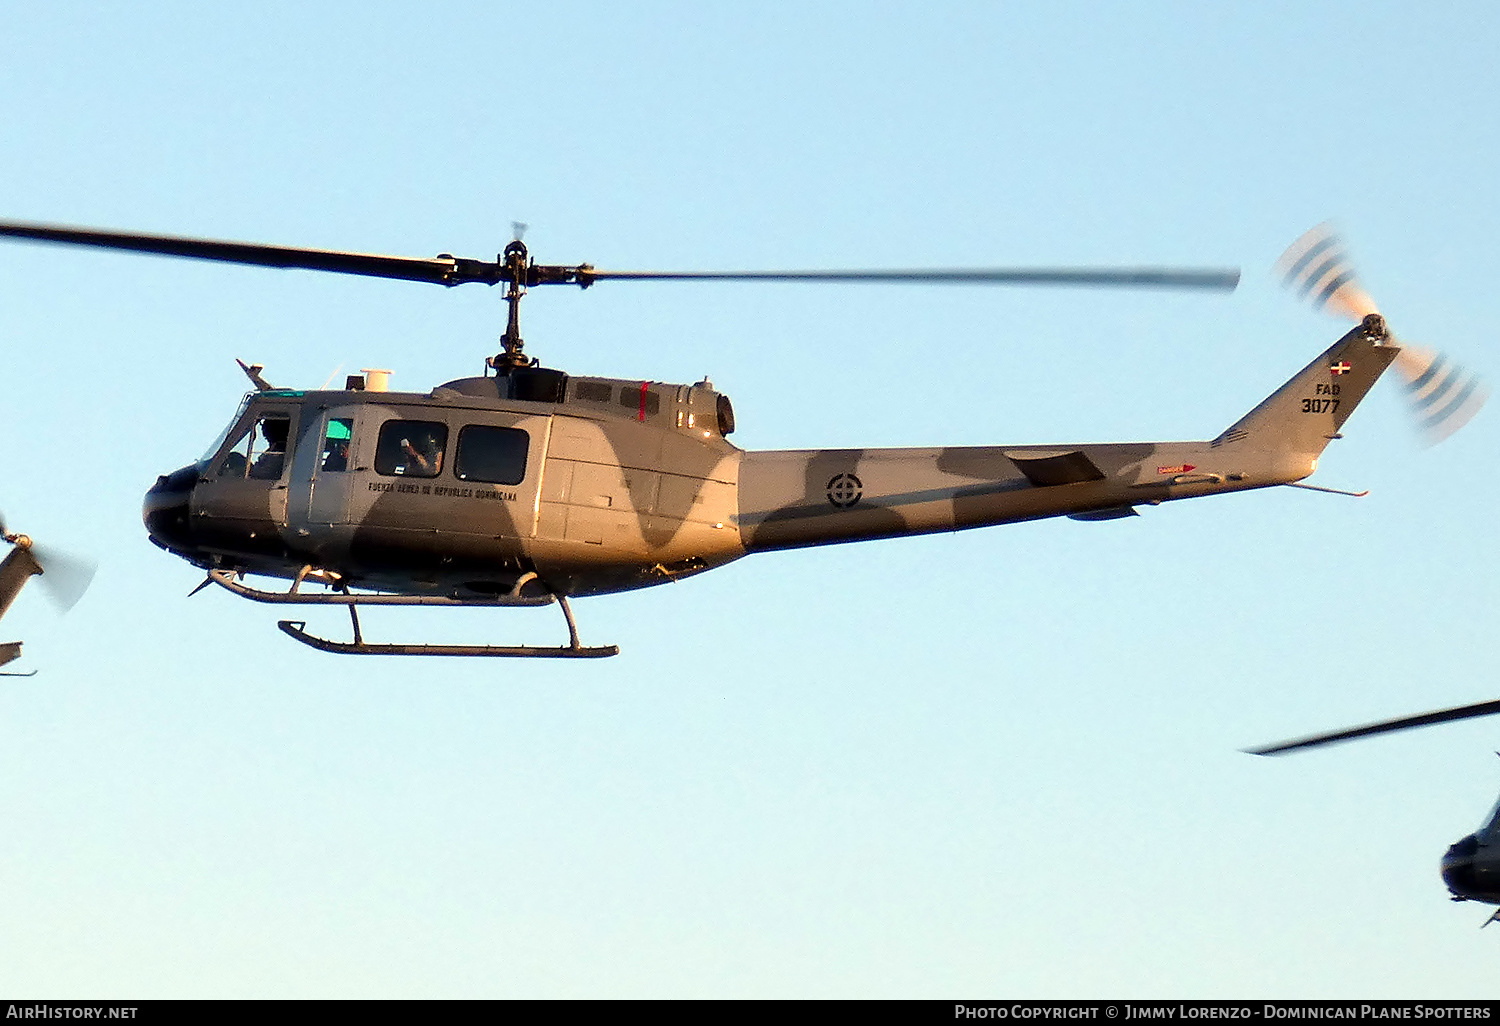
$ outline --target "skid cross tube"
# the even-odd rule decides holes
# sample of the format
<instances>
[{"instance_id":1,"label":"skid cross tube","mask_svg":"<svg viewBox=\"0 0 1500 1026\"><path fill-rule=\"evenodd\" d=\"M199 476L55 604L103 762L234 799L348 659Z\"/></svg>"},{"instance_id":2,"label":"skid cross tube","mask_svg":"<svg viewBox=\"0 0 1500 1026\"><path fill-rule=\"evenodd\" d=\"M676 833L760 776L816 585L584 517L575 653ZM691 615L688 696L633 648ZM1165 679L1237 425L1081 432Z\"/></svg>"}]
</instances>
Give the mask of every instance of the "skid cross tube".
<instances>
[{"instance_id":1,"label":"skid cross tube","mask_svg":"<svg viewBox=\"0 0 1500 1026\"><path fill-rule=\"evenodd\" d=\"M321 651L337 654L531 658L604 658L619 654L619 646L583 646L567 598L550 592L530 597L521 596L520 589L537 579L533 572L521 576L508 594L470 599L441 596L422 596L391 594L355 594L343 583L337 593L305 594L296 589L312 572L305 568L287 592L269 592L239 583L231 571L211 570L207 579L240 597L270 604L341 605L348 608L354 641L338 642L307 633L306 621L278 620L278 628L293 639ZM569 645L559 647L531 646L451 645L366 643L357 612L359 606L489 607L542 607L556 602L561 607L569 632Z\"/></svg>"},{"instance_id":2,"label":"skid cross tube","mask_svg":"<svg viewBox=\"0 0 1500 1026\"><path fill-rule=\"evenodd\" d=\"M533 574L523 577L511 592L501 595L471 598L458 598L446 596L426 596L379 593L356 594L345 590L338 593L308 594L299 591L269 592L239 583L231 571L213 570L208 573L209 579L237 595L254 601L274 604L431 606L448 607L538 607L552 604L556 598L550 593L526 597L518 593L520 587L536 578Z\"/></svg>"}]
</instances>

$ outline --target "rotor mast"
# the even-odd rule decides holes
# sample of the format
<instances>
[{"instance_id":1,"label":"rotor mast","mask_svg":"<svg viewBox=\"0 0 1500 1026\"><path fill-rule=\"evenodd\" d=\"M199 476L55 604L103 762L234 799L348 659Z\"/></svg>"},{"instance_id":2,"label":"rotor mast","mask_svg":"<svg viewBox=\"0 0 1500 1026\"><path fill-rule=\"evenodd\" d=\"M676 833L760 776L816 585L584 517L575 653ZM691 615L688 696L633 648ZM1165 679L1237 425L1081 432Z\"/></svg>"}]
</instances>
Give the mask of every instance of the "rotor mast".
<instances>
[{"instance_id":1,"label":"rotor mast","mask_svg":"<svg viewBox=\"0 0 1500 1026\"><path fill-rule=\"evenodd\" d=\"M529 366L532 362L524 353L524 343L519 326L520 301L530 287L543 284L573 284L587 289L596 278L591 264L567 265L540 265L530 258L528 248L517 238L510 242L492 267L494 271L482 278L455 277L443 284L460 284L467 280L483 280L493 284L502 282L507 285L505 298L508 308L507 326L500 339L502 351L484 361L486 366L502 376L514 369Z\"/></svg>"},{"instance_id":2,"label":"rotor mast","mask_svg":"<svg viewBox=\"0 0 1500 1026\"><path fill-rule=\"evenodd\" d=\"M524 344L519 327L519 312L520 302L526 291L526 273L528 269L528 251L523 242L517 239L508 244L500 258L503 266L502 277L508 284L505 300L508 306L508 318L506 328L500 339L502 351L486 361L487 366L495 370L497 374L503 375L514 369L527 366L529 362L523 351Z\"/></svg>"}]
</instances>

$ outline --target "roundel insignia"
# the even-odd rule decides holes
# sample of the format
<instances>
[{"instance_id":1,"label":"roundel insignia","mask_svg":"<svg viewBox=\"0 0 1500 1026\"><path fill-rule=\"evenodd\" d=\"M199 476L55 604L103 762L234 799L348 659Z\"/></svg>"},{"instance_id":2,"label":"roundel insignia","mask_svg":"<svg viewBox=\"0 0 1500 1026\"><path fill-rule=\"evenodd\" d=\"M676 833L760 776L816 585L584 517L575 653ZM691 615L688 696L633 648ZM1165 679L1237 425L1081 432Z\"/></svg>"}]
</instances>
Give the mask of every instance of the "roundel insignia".
<instances>
[{"instance_id":1,"label":"roundel insignia","mask_svg":"<svg viewBox=\"0 0 1500 1026\"><path fill-rule=\"evenodd\" d=\"M858 477L849 473L842 473L835 476L828 482L827 489L828 499L833 506L840 509L848 509L857 504L862 496L862 483Z\"/></svg>"}]
</instances>

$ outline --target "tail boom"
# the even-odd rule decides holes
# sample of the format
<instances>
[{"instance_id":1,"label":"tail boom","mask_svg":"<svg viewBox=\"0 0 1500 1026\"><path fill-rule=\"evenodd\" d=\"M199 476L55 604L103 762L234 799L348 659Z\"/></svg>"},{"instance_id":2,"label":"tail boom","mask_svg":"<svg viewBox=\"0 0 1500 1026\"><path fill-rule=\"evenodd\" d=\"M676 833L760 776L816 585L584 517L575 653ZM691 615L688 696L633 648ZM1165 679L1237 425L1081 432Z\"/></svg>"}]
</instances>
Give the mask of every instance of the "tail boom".
<instances>
[{"instance_id":1,"label":"tail boom","mask_svg":"<svg viewBox=\"0 0 1500 1026\"><path fill-rule=\"evenodd\" d=\"M1210 441L1193 442L1092 444L1076 446L746 452L741 460L738 527L747 552L957 530L1061 516L1093 521L1131 515L1135 506L1294 482L1312 473L1316 459L1247 449L1223 453Z\"/></svg>"},{"instance_id":2,"label":"tail boom","mask_svg":"<svg viewBox=\"0 0 1500 1026\"><path fill-rule=\"evenodd\" d=\"M955 530L1067 515L1085 521L1132 515L1135 506L1298 482L1312 474L1324 449L1398 353L1380 316L1371 315L1240 420L1210 441L1047 446L744 452L740 464L738 529L747 552Z\"/></svg>"}]
</instances>

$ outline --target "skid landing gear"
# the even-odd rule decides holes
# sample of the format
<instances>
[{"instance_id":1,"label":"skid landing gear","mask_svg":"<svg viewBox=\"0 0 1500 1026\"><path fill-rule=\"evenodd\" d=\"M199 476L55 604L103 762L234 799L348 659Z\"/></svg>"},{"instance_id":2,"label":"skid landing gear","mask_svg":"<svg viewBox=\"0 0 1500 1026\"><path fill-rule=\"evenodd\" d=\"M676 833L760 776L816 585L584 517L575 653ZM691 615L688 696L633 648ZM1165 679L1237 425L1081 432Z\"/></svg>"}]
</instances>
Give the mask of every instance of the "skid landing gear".
<instances>
[{"instance_id":1,"label":"skid landing gear","mask_svg":"<svg viewBox=\"0 0 1500 1026\"><path fill-rule=\"evenodd\" d=\"M318 650L338 654L379 655L557 658L603 658L617 655L620 651L617 645L590 647L580 645L577 628L566 598L558 595L557 600L567 621L570 637L569 645L560 647L368 643L364 641L355 603L348 604L354 635L353 642L337 642L306 633L304 621L278 620L278 627L290 637Z\"/></svg>"},{"instance_id":2,"label":"skid landing gear","mask_svg":"<svg viewBox=\"0 0 1500 1026\"><path fill-rule=\"evenodd\" d=\"M338 654L534 658L603 658L619 655L618 645L586 646L581 645L575 620L565 596L549 594L522 597L520 588L535 575L519 580L511 593L484 599L455 599L443 597L376 594L353 594L345 586L340 594L305 594L297 591L301 574L289 592L273 593L251 588L236 581L233 573L214 569L207 578L240 596L256 601L279 604L345 605L349 611L353 633L353 642L335 641L307 633L305 621L280 620L277 627L291 638L318 650ZM488 607L543 606L554 602L561 607L569 631L569 645L556 647L534 646L449 645L368 643L364 640L357 610L358 605L481 606Z\"/></svg>"}]
</instances>

